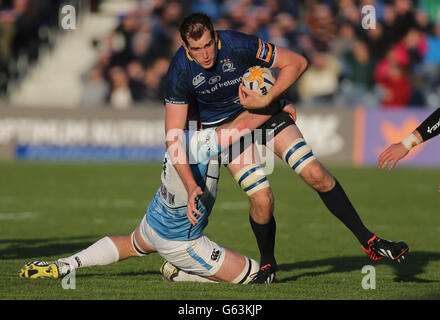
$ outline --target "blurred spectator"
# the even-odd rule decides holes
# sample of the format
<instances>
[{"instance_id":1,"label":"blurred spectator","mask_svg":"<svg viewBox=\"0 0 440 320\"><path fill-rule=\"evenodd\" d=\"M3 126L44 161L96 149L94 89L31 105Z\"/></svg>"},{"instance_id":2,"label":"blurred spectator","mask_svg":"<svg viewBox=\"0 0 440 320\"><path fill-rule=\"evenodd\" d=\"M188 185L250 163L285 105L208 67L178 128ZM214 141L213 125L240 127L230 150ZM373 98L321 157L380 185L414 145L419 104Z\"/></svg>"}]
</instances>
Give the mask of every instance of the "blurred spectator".
<instances>
[{"instance_id":1,"label":"blurred spectator","mask_svg":"<svg viewBox=\"0 0 440 320\"><path fill-rule=\"evenodd\" d=\"M358 104L370 104L364 100L363 97L369 97L368 94L373 94L375 83L373 73L375 62L371 57L367 45L361 41L356 41L353 46L353 50L345 53L343 61L343 79L340 90L342 103L345 105L354 106Z\"/></svg>"},{"instance_id":2,"label":"blurred spectator","mask_svg":"<svg viewBox=\"0 0 440 320\"><path fill-rule=\"evenodd\" d=\"M383 94L381 103L383 107L390 108L404 108L410 102L412 91L410 80L407 74L405 74L403 67L407 61L400 51L394 48L388 50L386 57L379 61L374 71L375 80L382 87Z\"/></svg>"},{"instance_id":3,"label":"blurred spectator","mask_svg":"<svg viewBox=\"0 0 440 320\"><path fill-rule=\"evenodd\" d=\"M135 60L139 62L144 68L150 65L155 58L156 58L157 52L151 48L152 44L152 38L151 34L147 33L139 33L141 32L135 34L132 40L132 53L129 58L131 60Z\"/></svg>"},{"instance_id":4,"label":"blurred spectator","mask_svg":"<svg viewBox=\"0 0 440 320\"><path fill-rule=\"evenodd\" d=\"M281 25L277 23L273 23L269 25L268 32L268 38L267 40L277 46L284 48L289 48L289 42L287 38L286 39L285 34Z\"/></svg>"},{"instance_id":5,"label":"blurred spectator","mask_svg":"<svg viewBox=\"0 0 440 320\"><path fill-rule=\"evenodd\" d=\"M415 14L415 18L417 29L418 29L424 34L432 34L433 32L434 22L430 21L428 16L427 13L422 10L418 9Z\"/></svg>"},{"instance_id":6,"label":"blurred spectator","mask_svg":"<svg viewBox=\"0 0 440 320\"><path fill-rule=\"evenodd\" d=\"M336 27L335 18L331 10L327 5L317 2L310 6L310 8L306 18L307 23L311 33L310 34L313 41L314 45L318 51L326 51L329 49L331 41L332 41L336 33Z\"/></svg>"},{"instance_id":7,"label":"blurred spectator","mask_svg":"<svg viewBox=\"0 0 440 320\"><path fill-rule=\"evenodd\" d=\"M106 100L109 93L109 84L105 81L103 73L100 68L96 67L90 71L85 82L84 92L81 101L81 106L86 107L90 107L101 106L105 105Z\"/></svg>"},{"instance_id":8,"label":"blurred spectator","mask_svg":"<svg viewBox=\"0 0 440 320\"><path fill-rule=\"evenodd\" d=\"M426 77L429 90L435 90L440 82L440 21L435 26L433 35L428 35L426 44L427 48L425 56L423 58L422 72Z\"/></svg>"},{"instance_id":9,"label":"blurred spectator","mask_svg":"<svg viewBox=\"0 0 440 320\"><path fill-rule=\"evenodd\" d=\"M29 69L39 58L41 49L45 47L50 49L53 44L50 35L60 32L58 25L58 18L59 8L62 2L61 0L2 0L0 3L0 97L6 96L8 89L12 84L16 84L25 76Z\"/></svg>"},{"instance_id":10,"label":"blurred spectator","mask_svg":"<svg viewBox=\"0 0 440 320\"><path fill-rule=\"evenodd\" d=\"M354 1L352 0L341 0L338 2L337 9L337 17L341 20L352 25L360 25L361 21L361 12Z\"/></svg>"},{"instance_id":11,"label":"blurred spectator","mask_svg":"<svg viewBox=\"0 0 440 320\"><path fill-rule=\"evenodd\" d=\"M127 74L129 81L129 86L131 94L135 103L141 102L145 99L146 93L146 86L144 82L145 72L143 66L139 61L133 60L127 66Z\"/></svg>"},{"instance_id":12,"label":"blurred spectator","mask_svg":"<svg viewBox=\"0 0 440 320\"><path fill-rule=\"evenodd\" d=\"M435 23L439 22L440 20L440 1L434 0L418 0L418 7L428 15L430 22Z\"/></svg>"},{"instance_id":13,"label":"blurred spectator","mask_svg":"<svg viewBox=\"0 0 440 320\"><path fill-rule=\"evenodd\" d=\"M392 41L389 32L385 33L383 25L379 22L376 23L376 28L370 29L360 36L362 40L366 42L369 48L370 54L372 58L376 61L383 57L388 49L391 45Z\"/></svg>"},{"instance_id":14,"label":"blurred spectator","mask_svg":"<svg viewBox=\"0 0 440 320\"><path fill-rule=\"evenodd\" d=\"M146 96L149 100L158 101L162 101L164 97L164 81L165 77L164 77L167 72L169 65L169 60L164 57L159 57L153 64L153 65L146 70L145 74Z\"/></svg>"},{"instance_id":15,"label":"blurred spectator","mask_svg":"<svg viewBox=\"0 0 440 320\"><path fill-rule=\"evenodd\" d=\"M7 80L9 77L9 73L8 66L10 65L12 58L12 44L14 37L14 29L15 17L11 10L0 11L0 97L7 89Z\"/></svg>"},{"instance_id":16,"label":"blurred spectator","mask_svg":"<svg viewBox=\"0 0 440 320\"><path fill-rule=\"evenodd\" d=\"M328 104L333 102L334 97L337 93L338 87L338 81L341 70L339 62L335 57L327 53L317 52L311 59L311 64L306 72L303 74L298 83L298 91L300 99L304 102L314 104Z\"/></svg>"},{"instance_id":17,"label":"blurred spectator","mask_svg":"<svg viewBox=\"0 0 440 320\"><path fill-rule=\"evenodd\" d=\"M425 36L416 28L411 28L407 33L397 44L396 46L406 54L407 58L407 66L413 71L417 71L417 70L422 62L427 50L427 45Z\"/></svg>"},{"instance_id":18,"label":"blurred spectator","mask_svg":"<svg viewBox=\"0 0 440 320\"><path fill-rule=\"evenodd\" d=\"M118 66L116 66L110 69L109 74L110 79L112 88L109 99L110 105L117 109L126 109L132 106L133 100L131 92L129 86L129 80L123 68Z\"/></svg>"},{"instance_id":19,"label":"blurred spectator","mask_svg":"<svg viewBox=\"0 0 440 320\"><path fill-rule=\"evenodd\" d=\"M288 42L287 48L294 50L299 50L298 45L299 47L299 33L297 20L290 14L286 12L279 12L274 18L275 23L278 25L281 31Z\"/></svg>"},{"instance_id":20,"label":"blurred spectator","mask_svg":"<svg viewBox=\"0 0 440 320\"><path fill-rule=\"evenodd\" d=\"M182 17L182 6L179 2L173 1L169 1L167 4L157 10L157 16L154 20L153 27L153 32L154 42L157 47L154 49L162 52L166 52L170 46L171 42L174 32L179 26L180 21Z\"/></svg>"},{"instance_id":21,"label":"blurred spectator","mask_svg":"<svg viewBox=\"0 0 440 320\"><path fill-rule=\"evenodd\" d=\"M342 22L339 27L337 32L337 36L335 38L331 43L330 48L330 52L337 57L343 59L345 55L353 50L353 45L357 40L356 33L355 29L351 23L347 22Z\"/></svg>"},{"instance_id":22,"label":"blurred spectator","mask_svg":"<svg viewBox=\"0 0 440 320\"><path fill-rule=\"evenodd\" d=\"M191 12L202 12L206 14L211 17L214 21L218 20L221 16L221 7L219 1L215 0L197 0L199 1L195 1L194 6L193 4Z\"/></svg>"},{"instance_id":23,"label":"blurred spectator","mask_svg":"<svg viewBox=\"0 0 440 320\"><path fill-rule=\"evenodd\" d=\"M103 92L108 91L105 101L116 107L142 106L147 101L163 102L163 77L173 55L181 44L178 28L182 18L190 12L201 11L211 16L217 29L231 29L253 34L278 46L290 49L304 55L310 62L310 66L297 84L288 89L287 95L298 104L335 102L342 105L400 106L431 105L440 101L440 91L438 87L440 76L440 1L435 0L218 0L138 0L137 6L129 12L120 15L118 25L113 31L94 42L97 53L97 60L84 84L85 89L83 100L93 106L103 99ZM57 26L59 7L65 0L0 0L0 96L5 93L9 82L22 76L17 60L26 57L25 67L38 59L41 46L49 42L41 28ZM363 15L362 8L368 5L374 7L377 19L375 28L363 29L362 24ZM92 0L89 7L94 12L99 11L100 0ZM399 86L406 89L398 91ZM382 102L376 102L379 96Z\"/></svg>"}]
</instances>

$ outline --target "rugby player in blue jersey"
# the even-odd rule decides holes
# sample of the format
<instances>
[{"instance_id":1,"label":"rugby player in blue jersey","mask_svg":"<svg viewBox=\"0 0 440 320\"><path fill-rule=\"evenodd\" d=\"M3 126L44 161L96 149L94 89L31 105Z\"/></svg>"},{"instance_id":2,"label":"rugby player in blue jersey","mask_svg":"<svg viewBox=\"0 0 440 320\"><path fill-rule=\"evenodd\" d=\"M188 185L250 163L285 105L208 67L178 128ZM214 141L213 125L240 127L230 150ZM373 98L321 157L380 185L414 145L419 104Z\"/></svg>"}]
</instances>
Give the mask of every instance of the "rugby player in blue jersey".
<instances>
[{"instance_id":1,"label":"rugby player in blue jersey","mask_svg":"<svg viewBox=\"0 0 440 320\"><path fill-rule=\"evenodd\" d=\"M233 120L246 109L263 114L266 109L272 109L284 92L297 80L307 67L306 59L293 52L267 42L255 36L228 30L215 30L209 17L201 13L192 13L181 22L180 33L183 44L177 51L171 62L166 79L166 95L165 93L167 146L176 145L177 140L172 132L183 129L187 113L189 97L194 96L197 102L203 128L215 127ZM288 163L302 179L318 193L326 207L352 231L369 257L374 260L385 258L400 260L408 250L408 246L403 242L394 242L379 238L364 225L340 184L314 156L311 147L307 144L295 123L285 112L279 112L258 128L266 131L272 128L274 153ZM273 213L274 199L269 183L262 173L262 169L254 158L251 164L239 161L232 161L227 164L227 168L248 195L250 202L250 221L260 252L260 271L254 282L261 283L273 282L276 266L274 252L276 225ZM261 96L246 88L241 84L242 76L247 69L256 65L279 69L279 74L274 85L266 95ZM187 161L176 161L175 166L188 193L188 218L193 224L197 224L197 216L202 216L195 206L197 198L202 195L201 189L192 175ZM230 161L237 155L232 154Z\"/></svg>"},{"instance_id":2,"label":"rugby player in blue jersey","mask_svg":"<svg viewBox=\"0 0 440 320\"><path fill-rule=\"evenodd\" d=\"M156 251L166 260L160 269L164 280L171 281L250 283L258 273L260 265L256 261L230 249L225 248L210 240L203 232L208 223L208 219L216 199L220 163L217 159L209 160L203 157L203 150L207 150L205 137L216 135L222 129L229 129L235 133L223 141L224 147L240 138L240 132L245 133L244 127L254 128L267 120L270 116L256 116L245 112L232 121L216 129L207 129L196 134L185 129L187 140L180 142L187 146L192 159L201 158L203 162L190 164L191 173L195 178L203 193L198 200L196 208L202 215L197 225L193 226L187 218L186 209L188 194L172 162L171 156L167 152L164 157L161 178L162 182L149 205L146 214L134 231L128 235L108 236L99 240L87 248L71 256L58 259L57 261L37 261L29 262L18 271L21 278L61 278L71 273L75 269L100 265L108 265L132 257L140 257ZM295 118L295 111L292 105L283 107Z\"/></svg>"}]
</instances>

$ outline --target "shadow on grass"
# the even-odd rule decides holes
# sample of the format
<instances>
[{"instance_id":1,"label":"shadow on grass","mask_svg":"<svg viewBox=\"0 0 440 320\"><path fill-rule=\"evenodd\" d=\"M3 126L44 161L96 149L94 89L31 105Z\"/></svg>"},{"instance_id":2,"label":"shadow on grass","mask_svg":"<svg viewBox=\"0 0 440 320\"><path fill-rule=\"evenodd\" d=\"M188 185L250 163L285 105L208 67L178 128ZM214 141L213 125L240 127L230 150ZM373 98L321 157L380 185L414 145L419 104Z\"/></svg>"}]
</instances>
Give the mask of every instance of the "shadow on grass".
<instances>
[{"instance_id":1,"label":"shadow on grass","mask_svg":"<svg viewBox=\"0 0 440 320\"><path fill-rule=\"evenodd\" d=\"M43 257L55 257L56 259L62 257L78 252L88 247L103 236L91 236L81 236L64 238L38 239L6 239L0 240L0 260L7 260L22 259L27 262L35 260L39 260ZM155 275L159 275L159 267L157 271L139 270L128 272L115 273L114 276L134 276ZM101 278L108 278L112 274L92 271L88 270L84 273L82 272L78 275L82 278Z\"/></svg>"},{"instance_id":2,"label":"shadow on grass","mask_svg":"<svg viewBox=\"0 0 440 320\"><path fill-rule=\"evenodd\" d=\"M79 236L75 237L42 239L43 238L35 239L6 239L0 240L0 260L21 259L28 259L52 256L60 256L79 251L86 248L96 241L100 239L100 236Z\"/></svg>"},{"instance_id":3,"label":"shadow on grass","mask_svg":"<svg viewBox=\"0 0 440 320\"><path fill-rule=\"evenodd\" d=\"M142 276L151 275L157 276L160 279L158 276L160 276L159 268L158 267L156 271L152 270L139 271L127 272L117 272L113 273L107 272L99 272L87 270L87 273L78 273L81 271L78 271L77 276L79 278L100 278L108 280L111 276L117 277L121 277L125 276L130 277Z\"/></svg>"},{"instance_id":4,"label":"shadow on grass","mask_svg":"<svg viewBox=\"0 0 440 320\"><path fill-rule=\"evenodd\" d=\"M309 276L315 276L338 273L357 271L361 272L363 266L368 265L377 266L375 265L385 264L394 267L395 276L394 281L397 282L410 282L423 283L440 282L437 280L422 279L417 276L423 273L426 266L432 261L440 261L440 253L436 252L430 252L420 251L420 252L411 252L402 263L394 262L389 260L385 261L374 262L365 257L361 256L345 257L331 258L319 260L305 261L288 264L283 264L278 266L278 269L286 271L301 270L302 272L292 277L281 279L277 282L287 282L294 281L302 277ZM312 269L320 267L331 267L324 271L304 271L304 269Z\"/></svg>"},{"instance_id":5,"label":"shadow on grass","mask_svg":"<svg viewBox=\"0 0 440 320\"><path fill-rule=\"evenodd\" d=\"M329 258L320 260L303 261L289 264L282 264L278 266L280 271L294 271L298 269L299 273L293 276L279 280L280 283L294 281L302 277L323 275L335 273L340 273L356 271L361 271L363 266L385 264L394 267L395 276L394 281L399 282L412 282L421 283L440 282L437 280L423 279L418 276L424 272L424 270L430 261L440 261L440 253L436 252L419 251L410 253L403 263L388 261L373 262L364 256L360 256ZM58 257L77 252L86 248L103 236L91 235L64 238L38 239L8 239L0 240L0 260L23 259L29 259L53 256ZM142 275L152 273L149 271L144 272L135 272L120 274L129 276ZM327 267L326 271L307 271L306 269L322 268ZM90 274L86 276L97 276L97 274Z\"/></svg>"}]
</instances>

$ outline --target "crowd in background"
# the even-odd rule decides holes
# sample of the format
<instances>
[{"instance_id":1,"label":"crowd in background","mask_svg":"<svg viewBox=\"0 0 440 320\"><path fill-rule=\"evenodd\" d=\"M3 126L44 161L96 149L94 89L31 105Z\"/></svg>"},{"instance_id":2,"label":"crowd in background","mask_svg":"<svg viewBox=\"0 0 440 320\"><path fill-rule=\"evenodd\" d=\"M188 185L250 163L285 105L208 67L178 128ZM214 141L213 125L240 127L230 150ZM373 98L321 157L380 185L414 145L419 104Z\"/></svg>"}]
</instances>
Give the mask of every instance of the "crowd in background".
<instances>
[{"instance_id":1,"label":"crowd in background","mask_svg":"<svg viewBox=\"0 0 440 320\"><path fill-rule=\"evenodd\" d=\"M9 87L16 85L21 79L25 77L31 67L37 62L40 57L42 52L51 50L55 44L57 36L61 31L58 25L60 7L64 4L72 4L80 10L83 0L0 0L0 99L6 95ZM92 0L89 3L92 10L96 7L96 2L101 0Z\"/></svg>"},{"instance_id":2,"label":"crowd in background","mask_svg":"<svg viewBox=\"0 0 440 320\"><path fill-rule=\"evenodd\" d=\"M309 62L309 68L300 79L286 94L295 103L305 105L351 106L362 105L369 107L395 108L436 106L440 105L440 90L438 84L440 77L440 1L435 0L222 0L139 0L135 9L119 17L118 27L106 36L93 42L98 56L96 63L84 76L85 89L81 105L87 106L107 104L117 108L146 105L150 101L162 102L164 93L164 78L173 55L180 45L178 25L186 14L197 11L206 13L211 17L217 29L231 29L255 35L278 46L290 49L305 56ZM369 19L369 28L362 27L367 12L361 10L367 6L374 6L375 26ZM11 3L26 1L46 2L43 0L10 0ZM3 31L4 19L0 16L0 35Z\"/></svg>"}]
</instances>

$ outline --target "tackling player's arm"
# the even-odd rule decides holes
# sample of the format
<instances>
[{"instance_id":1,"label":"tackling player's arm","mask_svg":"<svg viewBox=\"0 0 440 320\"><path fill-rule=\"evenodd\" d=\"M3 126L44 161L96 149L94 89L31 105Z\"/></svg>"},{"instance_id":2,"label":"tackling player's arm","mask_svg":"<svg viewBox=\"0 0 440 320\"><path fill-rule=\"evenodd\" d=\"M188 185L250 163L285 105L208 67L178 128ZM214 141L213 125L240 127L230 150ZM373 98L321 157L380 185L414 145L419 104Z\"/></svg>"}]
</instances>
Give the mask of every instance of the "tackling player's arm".
<instances>
[{"instance_id":1,"label":"tackling player's arm","mask_svg":"<svg viewBox=\"0 0 440 320\"><path fill-rule=\"evenodd\" d=\"M196 198L204 193L197 184L190 168L185 146L183 144L183 129L185 125L188 111L188 105L178 105L166 104L165 128L166 134L166 145L168 154L186 189L188 194L187 211L187 216L190 222L194 225L199 221L193 214L202 215L197 209L196 202ZM271 115L264 115L252 114L247 111L245 111L232 121L221 126L215 130L215 139L221 150L236 142L242 136L261 125L271 117ZM283 109L290 114L295 121L296 118L295 110L292 104L288 104Z\"/></svg>"},{"instance_id":2,"label":"tackling player's arm","mask_svg":"<svg viewBox=\"0 0 440 320\"><path fill-rule=\"evenodd\" d=\"M221 148L223 150L237 141L244 135L248 132L252 131L263 124L272 117L272 114L257 114L247 111L245 111L232 121L220 126L216 130L216 136L217 142ZM282 107L282 110L290 115L295 122L296 120L296 110L292 104L289 103ZM244 98L243 93L240 93L240 100Z\"/></svg>"},{"instance_id":3,"label":"tackling player's arm","mask_svg":"<svg viewBox=\"0 0 440 320\"><path fill-rule=\"evenodd\" d=\"M198 222L192 213L201 214L197 209L195 203L197 197L203 194L201 188L197 185L190 168L185 146L183 144L183 130L186 123L188 109L188 105L178 105L166 104L165 126L166 136L166 148L171 160L183 183L188 194L187 213L188 218L193 225Z\"/></svg>"},{"instance_id":4,"label":"tackling player's arm","mask_svg":"<svg viewBox=\"0 0 440 320\"><path fill-rule=\"evenodd\" d=\"M294 84L304 72L306 69L308 64L306 59L302 56L292 51L280 47L276 47L276 56L272 68L279 68L280 70L277 80L269 92L265 95L261 96L241 84L239 88L240 92L244 92L244 96L241 102L244 107L248 109L256 109L266 107L273 101L282 95L289 87Z\"/></svg>"},{"instance_id":5,"label":"tackling player's arm","mask_svg":"<svg viewBox=\"0 0 440 320\"><path fill-rule=\"evenodd\" d=\"M389 171L396 165L398 161L405 157L413 147L426 141L440 134L440 108L439 108L433 113L425 120L408 136L400 142L391 145L384 151L379 155L378 160L378 166L381 168L385 168L390 161Z\"/></svg>"}]
</instances>

